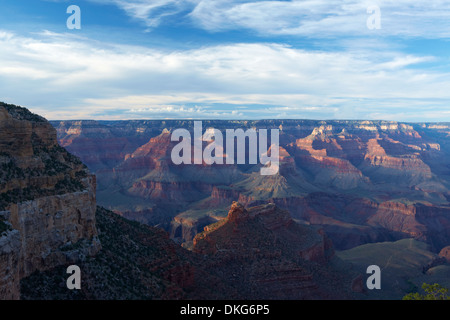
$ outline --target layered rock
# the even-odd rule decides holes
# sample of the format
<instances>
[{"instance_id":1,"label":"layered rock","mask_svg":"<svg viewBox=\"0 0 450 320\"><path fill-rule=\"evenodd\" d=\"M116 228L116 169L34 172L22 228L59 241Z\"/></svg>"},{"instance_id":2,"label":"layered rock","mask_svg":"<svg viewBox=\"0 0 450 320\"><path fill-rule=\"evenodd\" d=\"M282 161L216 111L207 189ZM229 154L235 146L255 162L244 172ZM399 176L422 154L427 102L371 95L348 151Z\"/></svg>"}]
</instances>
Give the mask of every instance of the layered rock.
<instances>
[{"instance_id":1,"label":"layered rock","mask_svg":"<svg viewBox=\"0 0 450 320\"><path fill-rule=\"evenodd\" d=\"M439 256L445 258L447 262L450 262L450 246L446 246L448 247L445 247L440 251Z\"/></svg>"},{"instance_id":2,"label":"layered rock","mask_svg":"<svg viewBox=\"0 0 450 320\"><path fill-rule=\"evenodd\" d=\"M280 240L285 245L289 245L289 250L296 255L307 260L318 261L327 261L333 254L332 247L329 242L324 233L311 227L297 224L290 216L289 212L277 208L275 204L270 204L252 207L247 210L239 202L234 202L226 218L214 224L205 227L204 232L197 235L194 239L194 251L205 254L214 254L220 251L230 254L235 253L241 255L243 250L249 254L256 249L263 251L271 247L270 245L264 246L260 245L252 247L253 243L260 241L269 242L273 241L272 245ZM265 230L265 232L258 233L255 229Z\"/></svg>"},{"instance_id":3,"label":"layered rock","mask_svg":"<svg viewBox=\"0 0 450 320\"><path fill-rule=\"evenodd\" d=\"M427 242L432 250L437 252L448 243L450 236L450 212L447 206L436 206L417 203L406 204L395 201L383 201L379 202L348 195L336 195L324 193L312 193L304 197L294 197L272 200L281 208L289 210L294 218L315 225L320 225L332 240L336 248L340 250L346 250L367 243L389 241L393 241L408 237Z\"/></svg>"},{"instance_id":4,"label":"layered rock","mask_svg":"<svg viewBox=\"0 0 450 320\"><path fill-rule=\"evenodd\" d=\"M12 230L0 237L2 264L8 264L0 270L6 270L2 278L7 280L0 282L0 299L18 299L19 281L37 270L42 271L67 263L74 263L87 256L96 254L102 248L97 237L95 222L96 198L96 179L81 162L58 145L55 129L43 118L33 114L26 109L12 105L0 104L0 164L2 168L0 176L0 207Z\"/></svg>"},{"instance_id":5,"label":"layered rock","mask_svg":"<svg viewBox=\"0 0 450 320\"><path fill-rule=\"evenodd\" d=\"M53 299L70 300L86 299L93 300L181 300L230 299L238 297L236 290L222 282L219 274L213 274L206 266L204 257L184 249L169 238L168 234L161 229L131 221L103 208L99 207L96 214L97 227L102 231L98 234L102 244L102 249L95 257L81 261L77 264L81 267L83 290L65 290L60 287L60 283L65 283L67 276L64 266L55 268L52 272L34 273L29 277L22 280L22 294L24 299L31 300Z\"/></svg>"},{"instance_id":6,"label":"layered rock","mask_svg":"<svg viewBox=\"0 0 450 320\"><path fill-rule=\"evenodd\" d=\"M185 217L190 214L188 213L178 215L172 220L171 225L171 232L170 234L172 239L178 239L179 241L186 242L192 241L196 235L202 231L204 227L212 223L217 221L217 220L206 214L197 218Z\"/></svg>"},{"instance_id":7,"label":"layered rock","mask_svg":"<svg viewBox=\"0 0 450 320\"><path fill-rule=\"evenodd\" d=\"M84 257L94 255L101 247L97 237L97 232L95 224L95 184L92 176L87 182L88 190L59 195L42 197L33 200L9 205L10 220L14 229L18 230L21 236L19 274L21 278L28 276L33 272L37 270L41 271L50 269L57 265L75 263Z\"/></svg>"},{"instance_id":8,"label":"layered rock","mask_svg":"<svg viewBox=\"0 0 450 320\"><path fill-rule=\"evenodd\" d=\"M146 133L152 131L152 126L130 126L126 124L123 126L117 126L117 122L115 126L110 126L106 124L95 121L57 121L51 123L56 127L60 145L64 147L70 152L80 157L83 162L93 171L112 168L124 160L125 156L146 142Z\"/></svg>"},{"instance_id":9,"label":"layered rock","mask_svg":"<svg viewBox=\"0 0 450 320\"><path fill-rule=\"evenodd\" d=\"M193 251L207 256L210 261L208 269L216 270L220 269L224 276L224 282L236 285L246 298L287 299L336 298L335 293L318 281L316 272L327 265L334 253L332 244L321 230L310 226L300 225L293 221L287 211L281 210L272 204L257 206L246 209L236 201L232 206L226 218L214 224L207 226L202 233L195 235ZM328 270L328 275L333 274L334 270ZM349 293L344 290L342 297Z\"/></svg>"},{"instance_id":10,"label":"layered rock","mask_svg":"<svg viewBox=\"0 0 450 320\"><path fill-rule=\"evenodd\" d=\"M109 136L127 140L129 149L125 154L112 143L110 151L99 147L97 154L106 159L120 153L123 160L114 164L102 163L102 170L98 170L100 204L134 219L164 226L173 235L192 235L204 224L203 218L210 215L205 211L230 206L233 200L248 206L272 202L290 210L294 217L323 227L341 250L370 242L396 240L403 237L414 237L428 242L437 251L450 243L450 237L446 228L449 219L445 214L450 198L448 167L450 156L449 124L409 124L390 121L325 121L305 120L203 121L203 128L212 127L224 132L228 129L280 129L280 171L271 177L259 175L260 165L174 165L169 157L173 144L169 138L169 132L182 127L192 133L193 121L144 121L94 122L75 122L53 123L58 128L60 142L82 147L84 139L96 139L97 143L104 137L105 146ZM93 150L80 150L78 155L87 159ZM137 137L144 141L139 145ZM183 221L175 217L181 214ZM129 142L134 141L134 150ZM188 220L185 212L192 216ZM176 218L174 223L166 222Z\"/></svg>"}]
</instances>

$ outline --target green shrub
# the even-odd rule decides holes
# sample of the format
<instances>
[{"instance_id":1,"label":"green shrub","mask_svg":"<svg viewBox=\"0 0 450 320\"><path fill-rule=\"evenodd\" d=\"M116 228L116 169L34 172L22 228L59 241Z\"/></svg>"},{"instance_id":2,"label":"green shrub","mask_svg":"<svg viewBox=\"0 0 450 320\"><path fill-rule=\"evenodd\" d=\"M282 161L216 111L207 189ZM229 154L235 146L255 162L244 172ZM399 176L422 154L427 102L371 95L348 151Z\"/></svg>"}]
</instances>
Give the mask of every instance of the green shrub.
<instances>
[{"instance_id":1,"label":"green shrub","mask_svg":"<svg viewBox=\"0 0 450 320\"><path fill-rule=\"evenodd\" d=\"M421 294L417 292L408 294L403 297L403 300L450 300L450 296L448 294L448 289L436 283L432 284L423 283L422 286L423 291L424 290L425 294Z\"/></svg>"}]
</instances>

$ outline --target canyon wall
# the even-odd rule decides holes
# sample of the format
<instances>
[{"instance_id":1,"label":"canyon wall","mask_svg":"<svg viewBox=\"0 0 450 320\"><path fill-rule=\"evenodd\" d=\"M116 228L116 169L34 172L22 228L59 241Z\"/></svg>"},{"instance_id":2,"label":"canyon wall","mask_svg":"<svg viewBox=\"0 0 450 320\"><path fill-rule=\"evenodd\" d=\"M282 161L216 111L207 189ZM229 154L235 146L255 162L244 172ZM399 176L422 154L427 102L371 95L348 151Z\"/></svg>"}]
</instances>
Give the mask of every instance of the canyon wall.
<instances>
[{"instance_id":1,"label":"canyon wall","mask_svg":"<svg viewBox=\"0 0 450 320\"><path fill-rule=\"evenodd\" d=\"M332 282L322 283L320 277L333 278L338 271L329 263L334 257L334 249L331 242L320 228L298 224L292 219L287 211L280 209L272 203L248 208L244 208L241 204L234 202L226 218L214 224L205 227L203 232L196 235L193 242L193 251L208 257L207 270L220 270L223 274L223 281L233 283L248 298L279 299L302 299L337 298L336 292L333 286L338 284ZM339 285L342 298L349 297L350 291L351 275L342 276Z\"/></svg>"},{"instance_id":2,"label":"canyon wall","mask_svg":"<svg viewBox=\"0 0 450 320\"><path fill-rule=\"evenodd\" d=\"M36 271L48 270L60 265L72 264L98 252L101 248L95 223L96 199L96 179L78 159L59 146L56 137L56 130L43 118L31 113L27 109L1 103L0 108L0 219L4 229L0 234L0 299L20 299L20 280Z\"/></svg>"}]
</instances>

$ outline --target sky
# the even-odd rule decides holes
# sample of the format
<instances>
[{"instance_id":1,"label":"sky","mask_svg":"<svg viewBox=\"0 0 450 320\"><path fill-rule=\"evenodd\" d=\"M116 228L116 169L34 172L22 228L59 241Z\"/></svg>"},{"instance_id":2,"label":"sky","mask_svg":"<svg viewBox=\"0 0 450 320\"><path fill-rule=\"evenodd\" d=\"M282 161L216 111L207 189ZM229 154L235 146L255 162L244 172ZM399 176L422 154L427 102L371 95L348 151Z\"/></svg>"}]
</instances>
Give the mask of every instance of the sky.
<instances>
[{"instance_id":1,"label":"sky","mask_svg":"<svg viewBox=\"0 0 450 320\"><path fill-rule=\"evenodd\" d=\"M51 120L87 119L106 120L147 119L333 119L388 120L408 122L427 122L450 121L450 1L430 0L299 0L285 1L203 0L0 0L0 101L23 106ZM80 14L68 9L72 4L80 8ZM78 22L80 28L72 28Z\"/></svg>"}]
</instances>

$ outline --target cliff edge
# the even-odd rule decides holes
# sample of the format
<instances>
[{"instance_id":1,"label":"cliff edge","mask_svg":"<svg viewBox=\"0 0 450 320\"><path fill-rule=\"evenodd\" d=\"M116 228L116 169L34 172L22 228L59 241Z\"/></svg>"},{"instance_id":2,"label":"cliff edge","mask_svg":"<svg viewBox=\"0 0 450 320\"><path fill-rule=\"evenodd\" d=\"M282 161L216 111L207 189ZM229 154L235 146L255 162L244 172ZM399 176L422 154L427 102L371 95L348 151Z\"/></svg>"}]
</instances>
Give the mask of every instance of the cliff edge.
<instances>
[{"instance_id":1,"label":"cliff edge","mask_svg":"<svg viewBox=\"0 0 450 320\"><path fill-rule=\"evenodd\" d=\"M207 257L207 270L222 274L222 281L230 286L235 287L242 296L248 299L326 299L347 298L351 296L350 283L353 275L338 272L332 243L320 229L312 226L299 224L292 219L288 211L280 209L272 203L253 207L246 209L239 202L234 202L226 218L204 228L203 232L195 235L193 251Z\"/></svg>"},{"instance_id":2,"label":"cliff edge","mask_svg":"<svg viewBox=\"0 0 450 320\"><path fill-rule=\"evenodd\" d=\"M48 121L24 108L0 102L0 225L0 295L0 299L20 299L20 280L36 271L44 271L59 265L77 262L87 256L96 254L101 248L95 224L96 198L96 180L94 175L90 174L86 166L77 158L58 145L56 131Z\"/></svg>"}]
</instances>

